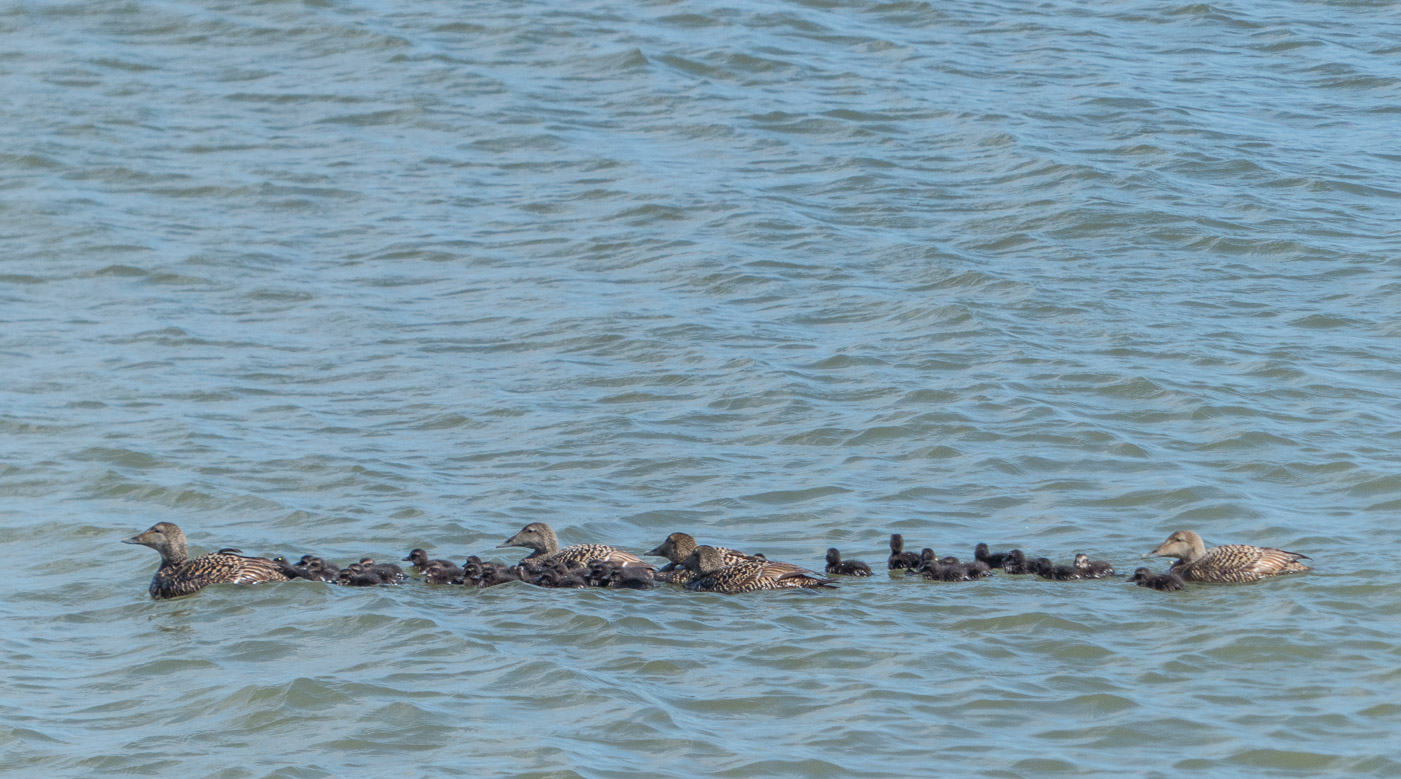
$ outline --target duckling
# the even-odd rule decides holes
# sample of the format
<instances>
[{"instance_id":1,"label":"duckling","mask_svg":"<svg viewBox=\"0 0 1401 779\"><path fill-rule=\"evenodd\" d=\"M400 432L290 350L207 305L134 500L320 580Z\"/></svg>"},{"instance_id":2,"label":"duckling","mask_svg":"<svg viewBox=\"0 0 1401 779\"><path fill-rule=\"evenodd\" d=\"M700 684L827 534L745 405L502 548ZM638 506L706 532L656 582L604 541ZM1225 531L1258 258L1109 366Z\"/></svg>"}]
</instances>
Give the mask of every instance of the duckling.
<instances>
[{"instance_id":1,"label":"duckling","mask_svg":"<svg viewBox=\"0 0 1401 779\"><path fill-rule=\"evenodd\" d=\"M920 566L917 570L925 579L948 582L972 581L990 576L990 570L986 564L980 561L976 561L965 563L953 556L948 556L934 561L932 550L927 550L929 554L926 558L922 553Z\"/></svg>"},{"instance_id":2,"label":"duckling","mask_svg":"<svg viewBox=\"0 0 1401 779\"><path fill-rule=\"evenodd\" d=\"M555 532L548 524L535 522L526 525L520 532L498 545L498 549L511 546L533 549L532 553L523 559L546 564L559 560L573 561L581 565L586 565L593 559L607 559L622 563L651 566L635 555L604 544L581 544L560 548Z\"/></svg>"},{"instance_id":3,"label":"duckling","mask_svg":"<svg viewBox=\"0 0 1401 779\"><path fill-rule=\"evenodd\" d=\"M826 567L825 572L830 575L841 575L861 577L872 577L872 571L868 564L860 561L843 561L838 548L828 548L826 555Z\"/></svg>"},{"instance_id":4,"label":"duckling","mask_svg":"<svg viewBox=\"0 0 1401 779\"><path fill-rule=\"evenodd\" d=\"M401 560L412 562L411 569L415 574L422 574L425 568L431 564L436 564L441 567L446 567L460 570L455 564L449 561L439 559L433 560L429 560L426 550L419 548L415 548L410 554Z\"/></svg>"},{"instance_id":5,"label":"duckling","mask_svg":"<svg viewBox=\"0 0 1401 779\"><path fill-rule=\"evenodd\" d=\"M363 569L367 571L371 570L382 579L384 584L400 584L408 579L402 568L393 563L377 563L373 558L365 557L359 561Z\"/></svg>"},{"instance_id":6,"label":"duckling","mask_svg":"<svg viewBox=\"0 0 1401 779\"><path fill-rule=\"evenodd\" d=\"M1042 557L1036 559L1031 565L1033 571L1042 578L1059 581L1078 580L1084 578L1080 571L1070 566L1056 565L1049 558Z\"/></svg>"},{"instance_id":7,"label":"duckling","mask_svg":"<svg viewBox=\"0 0 1401 779\"><path fill-rule=\"evenodd\" d=\"M422 573L425 583L438 585L447 584L461 584L463 580L463 570L450 562L443 566L443 561L432 560L422 568Z\"/></svg>"},{"instance_id":8,"label":"duckling","mask_svg":"<svg viewBox=\"0 0 1401 779\"><path fill-rule=\"evenodd\" d=\"M975 548L975 559L985 564L991 569L1002 568L1010 553L999 552L995 553L990 553L988 544L984 543L978 543Z\"/></svg>"},{"instance_id":9,"label":"duckling","mask_svg":"<svg viewBox=\"0 0 1401 779\"><path fill-rule=\"evenodd\" d=\"M518 568L510 566L498 561L482 562L482 575L479 583L480 587L489 587L507 583L513 581L522 581Z\"/></svg>"},{"instance_id":10,"label":"duckling","mask_svg":"<svg viewBox=\"0 0 1401 779\"><path fill-rule=\"evenodd\" d=\"M1027 575L1035 572L1027 560L1022 550L1018 549L1013 549L1007 553L1007 555L1003 562L1002 568L1005 573L1012 575Z\"/></svg>"},{"instance_id":11,"label":"duckling","mask_svg":"<svg viewBox=\"0 0 1401 779\"><path fill-rule=\"evenodd\" d=\"M1112 565L1104 561L1091 561L1087 554L1077 553L1074 558L1073 567L1081 573L1081 577L1087 579L1097 579L1116 574Z\"/></svg>"},{"instance_id":12,"label":"duckling","mask_svg":"<svg viewBox=\"0 0 1401 779\"><path fill-rule=\"evenodd\" d=\"M915 569L920 563L919 555L912 553L907 553L903 551L904 540L902 534L891 534L889 545L892 553L888 558L888 570Z\"/></svg>"},{"instance_id":13,"label":"duckling","mask_svg":"<svg viewBox=\"0 0 1401 779\"><path fill-rule=\"evenodd\" d=\"M148 546L161 554L161 564L150 582L149 593L153 600L161 600L193 594L211 584L222 583L247 584L270 581L285 581L290 578L271 560L226 553L212 553L193 558L188 557L186 537L175 523L160 522L135 537L123 540L124 543Z\"/></svg>"},{"instance_id":14,"label":"duckling","mask_svg":"<svg viewBox=\"0 0 1401 779\"><path fill-rule=\"evenodd\" d=\"M685 567L684 563L697 547L697 543L693 537L683 532L673 532L659 545L645 554L652 556L659 556L667 558L669 563L655 572L654 578L659 581L676 584L684 584L697 577L695 572ZM727 564L767 560L762 554L749 554L725 547L714 547L719 550Z\"/></svg>"},{"instance_id":15,"label":"duckling","mask_svg":"<svg viewBox=\"0 0 1401 779\"><path fill-rule=\"evenodd\" d=\"M1143 556L1176 557L1178 561L1170 570L1185 581L1218 582L1223 583L1252 582L1273 576L1310 570L1309 566L1298 562L1308 556L1273 548L1240 544L1222 545L1208 550L1200 536L1195 531L1184 530L1175 532L1154 550Z\"/></svg>"},{"instance_id":16,"label":"duckling","mask_svg":"<svg viewBox=\"0 0 1401 779\"><path fill-rule=\"evenodd\" d=\"M288 580L303 579L314 581L321 581L303 567L299 567L291 563L284 556L277 556L271 560L287 578Z\"/></svg>"},{"instance_id":17,"label":"duckling","mask_svg":"<svg viewBox=\"0 0 1401 779\"><path fill-rule=\"evenodd\" d=\"M325 582L334 581L340 570L336 565L327 562L322 558L311 555L304 555L299 562L293 565L310 578Z\"/></svg>"},{"instance_id":18,"label":"duckling","mask_svg":"<svg viewBox=\"0 0 1401 779\"><path fill-rule=\"evenodd\" d=\"M1128 580L1140 586L1162 591L1176 591L1184 588L1184 580L1176 574L1170 571L1166 573L1153 575L1147 567L1139 567Z\"/></svg>"},{"instance_id":19,"label":"duckling","mask_svg":"<svg viewBox=\"0 0 1401 779\"><path fill-rule=\"evenodd\" d=\"M686 559L686 567L699 575L686 584L687 589L732 594L763 590L803 588L833 587L835 583L831 580L821 578L811 571L789 563L762 561L748 561L730 565L725 564L723 554L715 547L701 545Z\"/></svg>"}]
</instances>

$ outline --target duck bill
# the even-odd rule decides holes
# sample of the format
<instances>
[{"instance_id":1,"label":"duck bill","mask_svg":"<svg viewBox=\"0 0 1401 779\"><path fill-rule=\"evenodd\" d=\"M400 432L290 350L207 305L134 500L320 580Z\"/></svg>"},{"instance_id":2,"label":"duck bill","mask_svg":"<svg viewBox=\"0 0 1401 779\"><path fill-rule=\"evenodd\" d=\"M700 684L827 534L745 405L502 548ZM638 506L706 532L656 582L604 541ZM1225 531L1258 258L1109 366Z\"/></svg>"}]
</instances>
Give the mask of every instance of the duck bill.
<instances>
[{"instance_id":1,"label":"duck bill","mask_svg":"<svg viewBox=\"0 0 1401 779\"><path fill-rule=\"evenodd\" d=\"M665 557L667 556L664 550L665 544L663 544L645 553L646 555L651 556L658 556Z\"/></svg>"}]
</instances>

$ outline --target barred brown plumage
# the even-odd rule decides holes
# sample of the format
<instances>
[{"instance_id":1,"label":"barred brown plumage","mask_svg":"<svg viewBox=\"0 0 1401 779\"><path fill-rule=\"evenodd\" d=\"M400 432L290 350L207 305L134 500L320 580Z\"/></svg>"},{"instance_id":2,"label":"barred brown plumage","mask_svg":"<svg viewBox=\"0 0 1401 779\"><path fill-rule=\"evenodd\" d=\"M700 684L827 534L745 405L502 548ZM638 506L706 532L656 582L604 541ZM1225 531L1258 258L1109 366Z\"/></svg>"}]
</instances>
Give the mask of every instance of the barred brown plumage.
<instances>
[{"instance_id":1,"label":"barred brown plumage","mask_svg":"<svg viewBox=\"0 0 1401 779\"><path fill-rule=\"evenodd\" d=\"M518 533L500 544L497 548L517 546L532 549L532 553L525 558L540 567L561 563L575 563L586 568L593 560L606 560L625 565L635 565L651 569L651 565L635 555L604 544L582 544L559 548L556 533L545 523L536 522L528 524Z\"/></svg>"},{"instance_id":2,"label":"barred brown plumage","mask_svg":"<svg viewBox=\"0 0 1401 779\"><path fill-rule=\"evenodd\" d=\"M820 577L810 570L793 564L763 560L746 561L727 566L723 555L717 548L703 545L697 547L685 562L686 567L699 575L686 584L687 589L732 594L763 590L803 588L835 587L834 581Z\"/></svg>"},{"instance_id":3,"label":"barred brown plumage","mask_svg":"<svg viewBox=\"0 0 1401 779\"><path fill-rule=\"evenodd\" d=\"M212 553L189 559L185 535L176 524L161 521L139 535L122 542L150 547L160 553L162 561L151 582L149 589L151 597L156 600L173 598L193 594L211 584L224 583L245 584L269 581L285 581L290 578L271 560L228 553Z\"/></svg>"},{"instance_id":4,"label":"barred brown plumage","mask_svg":"<svg viewBox=\"0 0 1401 779\"><path fill-rule=\"evenodd\" d=\"M1252 582L1275 575L1311 570L1309 566L1298 561L1308 556L1273 548L1241 544L1222 545L1207 550L1202 538L1194 531L1183 530L1175 532L1154 550L1145 556L1160 556L1178 558L1169 571L1188 581L1228 583Z\"/></svg>"},{"instance_id":5,"label":"barred brown plumage","mask_svg":"<svg viewBox=\"0 0 1401 779\"><path fill-rule=\"evenodd\" d=\"M667 536L663 543L645 554L652 556L662 556L669 560L669 564L656 572L656 580L676 584L685 584L699 576L696 572L684 566L685 561L697 548L697 543L691 535L681 532L673 532ZM763 555L753 555L722 547L715 547L721 554L723 559L728 566L744 562L762 561L766 559Z\"/></svg>"}]
</instances>

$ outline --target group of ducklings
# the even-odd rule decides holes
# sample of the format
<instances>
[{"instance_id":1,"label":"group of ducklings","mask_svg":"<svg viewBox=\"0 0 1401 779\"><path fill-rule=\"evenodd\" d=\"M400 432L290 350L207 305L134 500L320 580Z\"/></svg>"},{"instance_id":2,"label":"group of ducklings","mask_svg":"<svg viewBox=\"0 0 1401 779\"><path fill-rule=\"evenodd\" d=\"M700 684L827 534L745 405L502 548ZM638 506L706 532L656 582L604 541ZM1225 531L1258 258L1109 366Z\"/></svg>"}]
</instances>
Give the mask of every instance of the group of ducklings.
<instances>
[{"instance_id":1,"label":"group of ducklings","mask_svg":"<svg viewBox=\"0 0 1401 779\"><path fill-rule=\"evenodd\" d=\"M689 590L732 594L762 590L834 587L835 581L804 567L722 547L699 545L688 533L673 533L646 555L666 558L669 562L659 569L636 555L604 544L579 544L561 548L552 528L536 521L497 546L530 548L531 553L514 565L469 556L461 566L447 560L430 559L425 549L415 549L402 560L411 564L411 573L430 583L483 587L514 581L555 588L598 587L648 589L658 582L682 585ZM161 554L161 564L150 583L150 597L159 600L192 594L211 584L309 579L347 586L375 586L405 582L409 575L397 565L366 558L342 568L309 553L293 564L282 556L271 559L249 556L231 547L190 559L184 534L174 523L162 522L123 542L147 546ZM1177 531L1154 550L1144 555L1177 558L1168 571L1158 574L1139 567L1128 581L1157 590L1181 590L1185 582L1249 582L1275 575L1309 570L1304 555L1266 547L1227 545L1209 549L1194 531ZM972 581L989 576L996 568L1013 575L1033 574L1051 580L1097 579L1115 574L1112 565L1078 553L1071 565L1058 565L1043 557L1030 559L1019 549L993 553L985 543L977 544L972 562L949 556L939 557L928 547L918 554L904 551L903 535L892 533L887 568L942 582ZM837 548L827 550L825 576L872 576L871 566L859 561L843 560Z\"/></svg>"}]
</instances>

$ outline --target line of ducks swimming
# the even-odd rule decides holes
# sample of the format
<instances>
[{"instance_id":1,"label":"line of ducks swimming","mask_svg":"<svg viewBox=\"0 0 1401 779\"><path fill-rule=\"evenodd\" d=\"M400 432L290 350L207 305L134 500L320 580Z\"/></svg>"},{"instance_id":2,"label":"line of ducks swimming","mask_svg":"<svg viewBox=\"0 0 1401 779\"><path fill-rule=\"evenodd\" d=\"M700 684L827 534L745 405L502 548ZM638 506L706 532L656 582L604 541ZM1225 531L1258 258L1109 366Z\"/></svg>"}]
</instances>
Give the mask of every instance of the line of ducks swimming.
<instances>
[{"instance_id":1,"label":"line of ducks swimming","mask_svg":"<svg viewBox=\"0 0 1401 779\"><path fill-rule=\"evenodd\" d=\"M839 549L827 549L825 576L792 563L771 561L764 555L699 544L688 533L674 532L647 554L669 560L660 569L629 552L604 544L581 544L560 548L555 532L546 523L530 523L496 548L522 547L533 551L514 565L469 556L461 566L446 560L429 558L425 549L414 549L403 561L411 563L411 572L429 583L487 587L514 581L555 588L600 587L646 589L657 583L679 584L690 590L733 594L762 590L835 587L835 580L826 576L872 576L872 568L864 562L842 559ZM309 553L293 564L282 556L271 559L249 556L232 547L190 559L183 531L173 523L161 522L123 543L148 546L161 554L161 563L150 584L150 597L159 600L190 595L216 582L240 584L306 579L346 586L375 586L405 582L408 576L400 566L365 558L341 568ZM1266 547L1236 544L1207 548L1197 532L1180 530L1143 557L1159 556L1177 559L1165 573L1138 568L1128 581L1144 587L1167 591L1183 589L1185 582L1250 582L1277 575L1308 570L1304 555ZM1112 565L1077 553L1071 565L1058 565L1046 557L1030 559L1019 549L992 553L986 543L977 544L972 562L949 556L939 557L928 547L917 554L905 551L903 535L892 533L887 568L942 582L974 581L989 576L994 569L1013 575L1033 575L1052 580L1097 579L1115 575Z\"/></svg>"}]
</instances>

